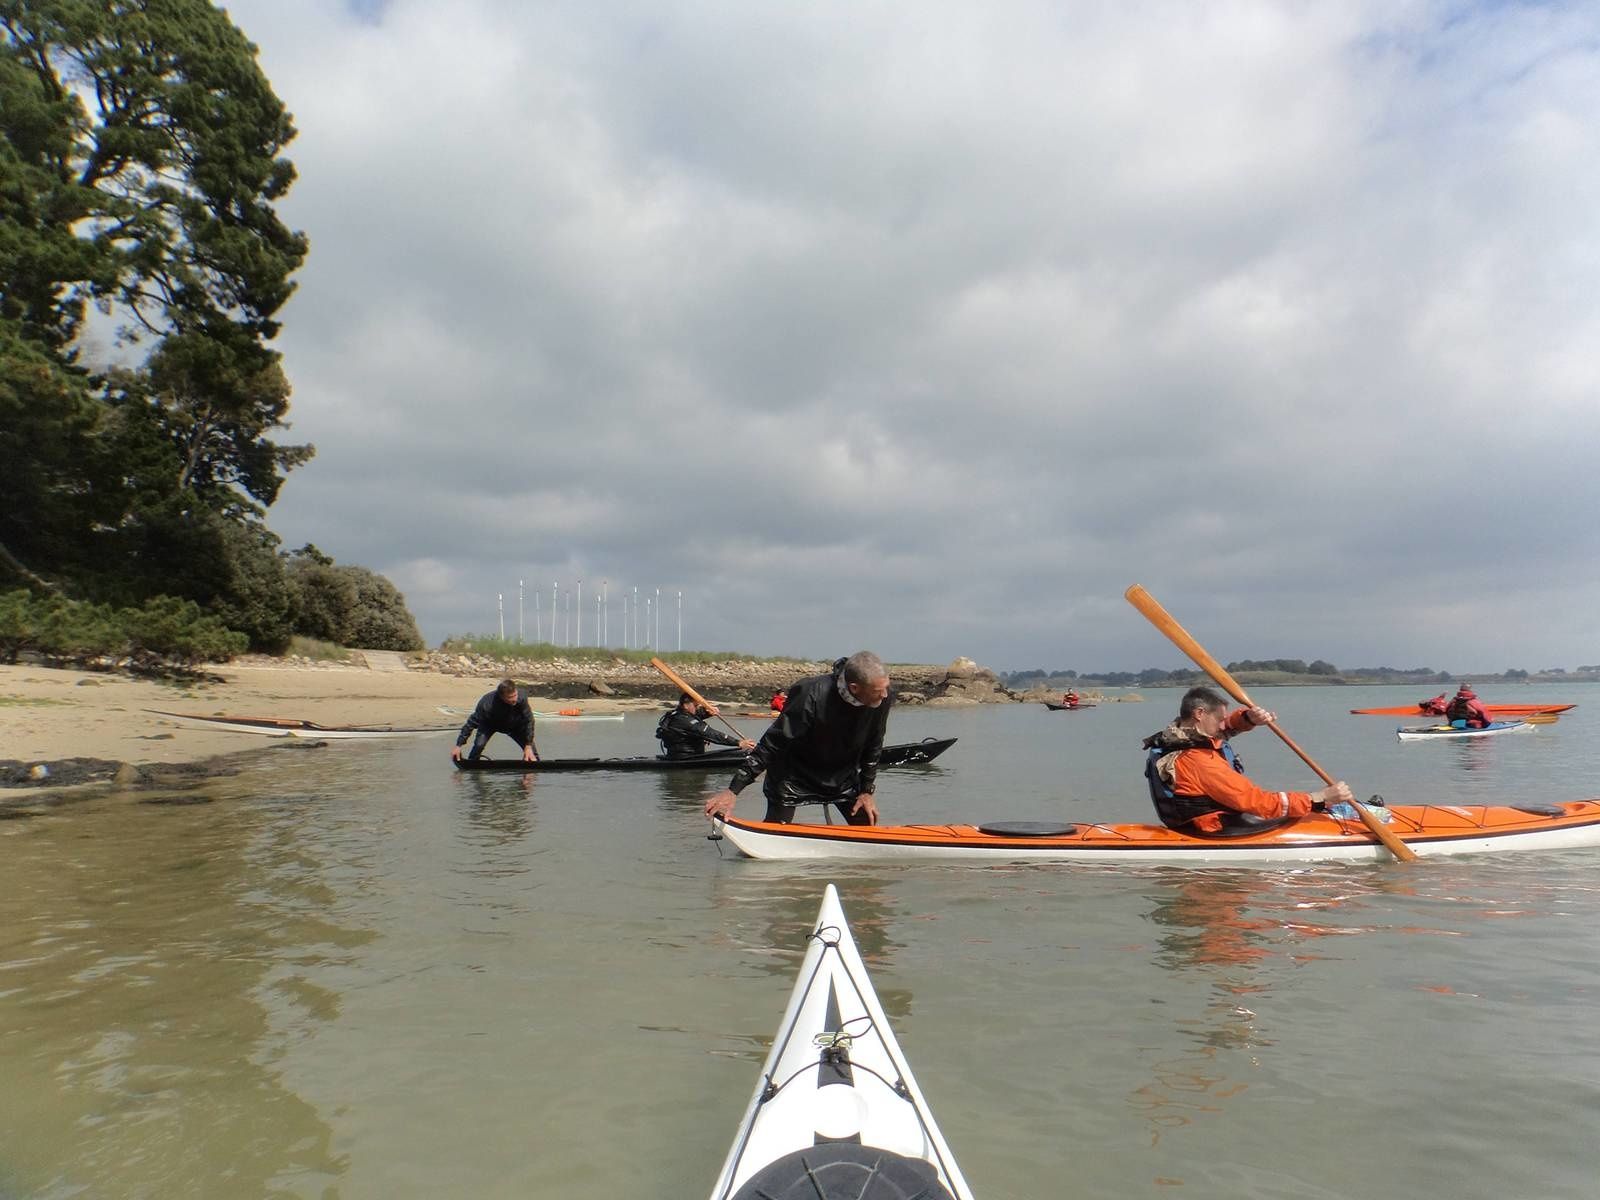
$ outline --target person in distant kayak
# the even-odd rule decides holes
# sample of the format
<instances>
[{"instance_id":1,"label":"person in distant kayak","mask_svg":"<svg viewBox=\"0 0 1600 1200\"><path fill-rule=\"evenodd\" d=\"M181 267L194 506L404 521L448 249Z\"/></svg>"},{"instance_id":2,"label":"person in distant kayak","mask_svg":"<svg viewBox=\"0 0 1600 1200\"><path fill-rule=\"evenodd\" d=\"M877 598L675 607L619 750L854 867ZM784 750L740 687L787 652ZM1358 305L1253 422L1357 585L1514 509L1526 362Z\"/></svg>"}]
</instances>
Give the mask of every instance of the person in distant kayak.
<instances>
[{"instance_id":1,"label":"person in distant kayak","mask_svg":"<svg viewBox=\"0 0 1600 1200\"><path fill-rule=\"evenodd\" d=\"M501 681L497 688L483 696L460 730L451 754L452 761L460 761L462 748L471 735L474 741L467 756L472 762L478 759L490 738L498 732L510 737L522 748L522 760L529 762L539 761L539 757L534 740L534 717L527 697L510 678Z\"/></svg>"},{"instance_id":2,"label":"person in distant kayak","mask_svg":"<svg viewBox=\"0 0 1600 1200\"><path fill-rule=\"evenodd\" d=\"M1267 829L1335 803L1354 801L1350 788L1342 781L1314 793L1264 790L1244 776L1242 762L1230 746L1230 737L1276 720L1274 714L1258 706L1228 712L1226 699L1210 687L1195 687L1182 696L1177 721L1142 742L1146 752L1145 772L1157 813L1168 828L1201 836L1238 836Z\"/></svg>"},{"instance_id":3,"label":"person in distant kayak","mask_svg":"<svg viewBox=\"0 0 1600 1200\"><path fill-rule=\"evenodd\" d=\"M706 752L709 743L732 746L748 751L756 747L754 740L737 738L708 726L706 718L717 715L717 709L700 705L689 694L684 693L675 707L661 718L656 729L656 737L661 743L665 758L676 759L697 756Z\"/></svg>"},{"instance_id":4,"label":"person in distant kayak","mask_svg":"<svg viewBox=\"0 0 1600 1200\"><path fill-rule=\"evenodd\" d=\"M876 824L878 814L875 802L876 777L890 710L894 698L887 670L878 656L866 650L836 661L828 674L806 677L789 688L785 707L732 778L727 788L709 798L704 809L709 817L725 817L733 810L738 794L765 771L766 821L792 823L798 804L832 803L850 825Z\"/></svg>"},{"instance_id":5,"label":"person in distant kayak","mask_svg":"<svg viewBox=\"0 0 1600 1200\"><path fill-rule=\"evenodd\" d=\"M1443 714L1450 723L1459 728L1483 728L1490 724L1492 719L1480 701L1469 683L1462 683L1454 697L1450 701Z\"/></svg>"},{"instance_id":6,"label":"person in distant kayak","mask_svg":"<svg viewBox=\"0 0 1600 1200\"><path fill-rule=\"evenodd\" d=\"M769 702L769 708L774 712L783 712L787 699L786 694L782 689L775 691Z\"/></svg>"},{"instance_id":7,"label":"person in distant kayak","mask_svg":"<svg viewBox=\"0 0 1600 1200\"><path fill-rule=\"evenodd\" d=\"M1433 698L1418 702L1418 707L1421 714L1431 716L1444 716L1447 709L1447 697L1445 693L1441 693Z\"/></svg>"},{"instance_id":8,"label":"person in distant kayak","mask_svg":"<svg viewBox=\"0 0 1600 1200\"><path fill-rule=\"evenodd\" d=\"M1069 691L1063 694L1062 702L1065 707L1069 709L1076 709L1079 707L1080 699L1079 695L1074 691Z\"/></svg>"}]
</instances>

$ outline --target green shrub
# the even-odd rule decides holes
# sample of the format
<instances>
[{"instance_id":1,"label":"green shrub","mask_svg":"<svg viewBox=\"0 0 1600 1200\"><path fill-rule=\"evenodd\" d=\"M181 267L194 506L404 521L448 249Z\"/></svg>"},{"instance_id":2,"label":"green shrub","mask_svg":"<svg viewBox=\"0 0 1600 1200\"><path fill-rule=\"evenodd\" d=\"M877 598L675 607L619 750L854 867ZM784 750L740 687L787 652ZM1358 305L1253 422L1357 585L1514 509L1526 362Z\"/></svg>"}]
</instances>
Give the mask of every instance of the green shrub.
<instances>
[{"instance_id":1,"label":"green shrub","mask_svg":"<svg viewBox=\"0 0 1600 1200\"><path fill-rule=\"evenodd\" d=\"M0 661L15 663L21 650L32 648L37 643L40 607L30 592L21 589L0 593Z\"/></svg>"},{"instance_id":2,"label":"green shrub","mask_svg":"<svg viewBox=\"0 0 1600 1200\"><path fill-rule=\"evenodd\" d=\"M109 606L75 601L62 597L53 597L45 601L36 638L36 648L49 658L81 662L102 657L120 657L126 650L127 640L120 614Z\"/></svg>"},{"instance_id":3,"label":"green shrub","mask_svg":"<svg viewBox=\"0 0 1600 1200\"><path fill-rule=\"evenodd\" d=\"M219 617L206 614L192 601L163 596L151 599L139 608L123 610L123 624L127 631L127 645L134 657L145 662L172 662L191 667L202 662L227 660L245 651L251 643L248 635L228 628Z\"/></svg>"},{"instance_id":4,"label":"green shrub","mask_svg":"<svg viewBox=\"0 0 1600 1200\"><path fill-rule=\"evenodd\" d=\"M421 635L402 595L388 579L366 568L355 566L337 568L346 574L356 589L356 604L350 615L345 642L352 647L403 651L423 649Z\"/></svg>"}]
</instances>

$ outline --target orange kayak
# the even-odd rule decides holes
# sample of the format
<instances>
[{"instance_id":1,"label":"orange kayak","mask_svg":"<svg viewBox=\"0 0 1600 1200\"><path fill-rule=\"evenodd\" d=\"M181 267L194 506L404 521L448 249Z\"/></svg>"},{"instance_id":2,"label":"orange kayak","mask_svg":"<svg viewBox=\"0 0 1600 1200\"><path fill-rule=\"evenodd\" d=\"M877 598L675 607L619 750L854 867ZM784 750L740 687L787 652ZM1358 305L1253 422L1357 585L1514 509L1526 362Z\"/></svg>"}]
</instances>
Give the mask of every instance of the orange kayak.
<instances>
[{"instance_id":1,"label":"orange kayak","mask_svg":"<svg viewBox=\"0 0 1600 1200\"><path fill-rule=\"evenodd\" d=\"M1531 715L1558 714L1577 707L1575 703L1539 704L1495 704L1485 703L1484 707L1492 717L1523 717ZM1414 704L1407 706L1364 708L1349 710L1352 714L1411 717L1436 714L1424 714L1420 705Z\"/></svg>"},{"instance_id":2,"label":"orange kayak","mask_svg":"<svg viewBox=\"0 0 1600 1200\"><path fill-rule=\"evenodd\" d=\"M1360 820L1314 814L1282 826L1243 837L1202 838L1150 824L1016 822L973 825L852 826L766 823L730 817L714 822L714 831L749 858L785 860L964 860L974 862L1137 862L1211 866L1277 866L1286 862L1349 861L1390 861L1389 852ZM1553 804L1493 805L1397 805L1372 811L1389 816L1388 827L1421 857L1600 846L1600 799Z\"/></svg>"}]
</instances>

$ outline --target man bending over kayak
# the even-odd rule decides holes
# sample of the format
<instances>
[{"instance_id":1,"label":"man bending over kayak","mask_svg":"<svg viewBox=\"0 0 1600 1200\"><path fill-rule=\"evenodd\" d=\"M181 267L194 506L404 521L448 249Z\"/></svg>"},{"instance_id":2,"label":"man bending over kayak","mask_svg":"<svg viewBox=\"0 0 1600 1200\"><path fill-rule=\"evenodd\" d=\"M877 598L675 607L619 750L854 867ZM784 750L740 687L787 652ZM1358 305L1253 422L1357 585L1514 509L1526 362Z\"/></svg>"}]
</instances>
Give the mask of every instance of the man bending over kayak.
<instances>
[{"instance_id":1,"label":"man bending over kayak","mask_svg":"<svg viewBox=\"0 0 1600 1200\"><path fill-rule=\"evenodd\" d=\"M1194 687L1183 696L1176 722L1144 740L1146 776L1158 815L1167 827L1198 836L1239 836L1268 829L1335 803L1352 803L1354 798L1349 786L1341 781L1314 793L1262 790L1243 775L1243 764L1228 742L1232 736L1275 721L1274 714L1258 706L1228 713L1226 699L1209 687Z\"/></svg>"},{"instance_id":2,"label":"man bending over kayak","mask_svg":"<svg viewBox=\"0 0 1600 1200\"><path fill-rule=\"evenodd\" d=\"M733 809L738 794L765 771L764 792L767 801L766 822L792 823L798 804L832 803L850 825L876 824L875 782L893 696L886 668L877 655L864 651L835 662L829 674L807 677L788 689L786 706L730 780L729 787L711 797L704 806L707 816L726 817Z\"/></svg>"},{"instance_id":3,"label":"man bending over kayak","mask_svg":"<svg viewBox=\"0 0 1600 1200\"><path fill-rule=\"evenodd\" d=\"M494 734L501 733L510 737L522 748L522 760L528 762L538 761L539 757L534 740L534 717L528 700L513 680L508 678L501 681L495 690L485 694L465 722L451 751L452 760L460 762L462 749L471 735L474 741L467 757L473 762L480 757L486 744Z\"/></svg>"}]
</instances>

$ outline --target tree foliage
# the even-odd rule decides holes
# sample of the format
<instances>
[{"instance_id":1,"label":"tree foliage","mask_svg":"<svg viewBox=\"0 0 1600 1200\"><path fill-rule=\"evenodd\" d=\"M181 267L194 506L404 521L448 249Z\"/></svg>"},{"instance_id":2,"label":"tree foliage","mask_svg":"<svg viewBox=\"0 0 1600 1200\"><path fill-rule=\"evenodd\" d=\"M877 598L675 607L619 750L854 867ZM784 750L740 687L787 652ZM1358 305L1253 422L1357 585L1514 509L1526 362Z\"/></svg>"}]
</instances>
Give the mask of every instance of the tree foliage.
<instances>
[{"instance_id":1,"label":"tree foliage","mask_svg":"<svg viewBox=\"0 0 1600 1200\"><path fill-rule=\"evenodd\" d=\"M160 593L192 570L205 577L183 591L201 604L217 604L264 646L288 638L294 596L258 521L290 470L311 456L311 447L277 445L273 435L285 427L290 389L271 341L308 245L273 210L295 177L283 150L294 135L293 123L256 62L255 49L222 10L202 0L8 0L0 5L0 408L0 578L127 604ZM116 326L123 363L84 363L83 340L94 307Z\"/></svg>"}]
</instances>

